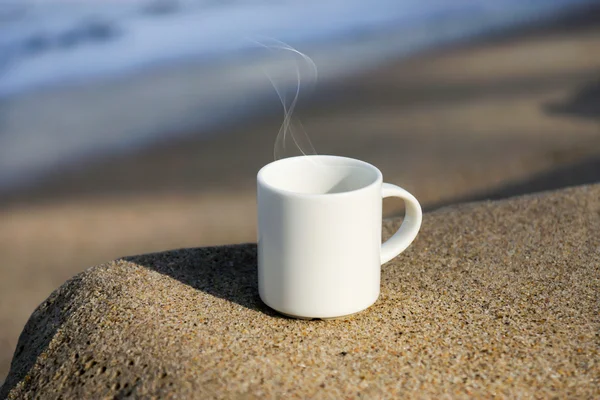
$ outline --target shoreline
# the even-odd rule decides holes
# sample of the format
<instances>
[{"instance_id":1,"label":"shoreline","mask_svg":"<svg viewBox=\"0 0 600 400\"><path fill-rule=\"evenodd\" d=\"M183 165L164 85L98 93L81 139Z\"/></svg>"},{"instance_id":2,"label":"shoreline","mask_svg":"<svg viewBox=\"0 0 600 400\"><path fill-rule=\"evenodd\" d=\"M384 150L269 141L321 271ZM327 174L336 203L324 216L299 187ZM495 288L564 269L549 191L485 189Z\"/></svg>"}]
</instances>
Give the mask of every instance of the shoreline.
<instances>
[{"instance_id":1,"label":"shoreline","mask_svg":"<svg viewBox=\"0 0 600 400\"><path fill-rule=\"evenodd\" d=\"M47 186L53 175L69 174L69 169L81 165L91 166L109 159L117 159L167 145L172 141L194 140L205 135L207 140L217 132L221 134L238 126L272 118L279 106L275 94L263 74L263 69L273 72L281 86L293 86L292 77L285 71L290 69L289 59L275 57L268 59L241 54L236 57L247 61L221 66L191 61L105 82L100 82L90 87L67 86L63 89L24 94L2 104L1 112L11 115L0 138L0 148L13 149L0 154L0 180L5 187L0 190L0 206L9 198L20 197L23 201L31 190L39 193L37 186ZM323 103L322 97L329 98L339 84L384 69L385 65L403 62L407 48L385 49L395 42L394 37L404 36L403 30L388 29L364 33L336 45L336 54L330 54L331 44L313 47L309 53L321 67L319 72L323 79L319 93L310 100L315 104ZM451 38L433 40L416 32L413 45L424 46L416 59L491 43L567 30L593 28L600 18L589 14L600 6L580 5L566 14L539 21L528 17L530 24L520 23L519 27L508 33L503 29L488 28L486 34L473 38L463 38L438 50L442 42L452 42ZM65 114L64 109L84 116L86 126L73 126L70 117L56 117ZM229 82L229 76L244 76L243 81ZM25 144L43 142L43 146ZM24 132L28 140L21 139ZM149 114L142 119L139 114ZM189 113L192 108L199 112Z\"/></svg>"},{"instance_id":2,"label":"shoreline","mask_svg":"<svg viewBox=\"0 0 600 400\"><path fill-rule=\"evenodd\" d=\"M594 81L598 61L591 54L587 63L576 59L570 66L566 56L554 57L543 54L548 60L541 70L536 62L523 60L522 65L491 66L491 80L487 76L489 71L476 65L462 77L460 57L476 52L504 52L511 58L511 45L529 42L549 48L563 36L580 36L589 41L577 45L583 49L592 47L596 41L598 17L591 17L584 24L564 30L564 21L556 27L510 36L459 44L440 51L432 50L408 59L401 59L356 75L329 81L314 93L301 95L294 118L305 123L333 116L332 120L343 126L343 113L371 108L373 103L395 107L407 114L427 107L436 109L454 101L469 102L473 99L507 99L545 92L560 91L561 87ZM204 191L222 192L234 187L246 190L254 190L254 174L263 165L273 160L272 151L283 116L273 92L273 107L210 129L197 132L182 129L150 146L101 157L94 157L78 166L77 171L67 168L59 169L31 188L0 193L0 209L64 201L88 201L92 199L137 197L149 194L177 195L198 193ZM353 138L341 139L344 134L323 131L318 120L314 130L305 129L320 154L335 154L346 147L355 147L353 143L343 144L344 140L351 142L368 140L366 132L354 132ZM580 147L573 149L561 149L559 155L549 156L551 162L530 168L532 173L543 172L558 161L559 167L578 162L590 152ZM349 156L369 159L376 162L377 151L371 153L353 148ZM440 59L449 60L446 72L440 71L443 67L431 66ZM222 177L218 182L210 178L214 165ZM431 204L448 202L449 198L433 198ZM453 193L450 197L464 198L467 193ZM384 172L393 171L392 167L383 166ZM491 188L483 186L477 189L484 192ZM502 62L502 57L495 56L496 62ZM563 47L573 44L563 40ZM429 139L411 138L417 142ZM408 121L398 121L401 127ZM146 170L152 176L145 178ZM519 174L510 178L518 180Z\"/></svg>"}]
</instances>

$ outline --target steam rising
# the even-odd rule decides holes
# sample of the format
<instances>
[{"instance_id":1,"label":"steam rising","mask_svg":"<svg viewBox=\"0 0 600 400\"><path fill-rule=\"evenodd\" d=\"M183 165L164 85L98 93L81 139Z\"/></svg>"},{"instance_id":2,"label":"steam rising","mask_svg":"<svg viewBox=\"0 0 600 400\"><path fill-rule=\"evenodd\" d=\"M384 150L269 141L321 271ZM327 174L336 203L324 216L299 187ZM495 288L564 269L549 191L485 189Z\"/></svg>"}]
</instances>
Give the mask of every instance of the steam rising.
<instances>
[{"instance_id":1,"label":"steam rising","mask_svg":"<svg viewBox=\"0 0 600 400\"><path fill-rule=\"evenodd\" d=\"M273 44L268 44L257 42L257 44L270 50L279 50L289 52L292 58L296 78L295 85L296 86L292 101L288 104L286 93L268 73L264 71L266 76L271 83L282 105L284 113L284 118L275 141L274 148L274 159L277 160L290 156L290 146L294 146L303 155L315 155L317 154L311 141L299 120L293 120L292 115L297 104L301 88L304 79L304 85L309 84L313 87L318 78L317 66L310 57L294 48L282 42L275 39L269 39ZM303 79L303 69L305 74Z\"/></svg>"}]
</instances>

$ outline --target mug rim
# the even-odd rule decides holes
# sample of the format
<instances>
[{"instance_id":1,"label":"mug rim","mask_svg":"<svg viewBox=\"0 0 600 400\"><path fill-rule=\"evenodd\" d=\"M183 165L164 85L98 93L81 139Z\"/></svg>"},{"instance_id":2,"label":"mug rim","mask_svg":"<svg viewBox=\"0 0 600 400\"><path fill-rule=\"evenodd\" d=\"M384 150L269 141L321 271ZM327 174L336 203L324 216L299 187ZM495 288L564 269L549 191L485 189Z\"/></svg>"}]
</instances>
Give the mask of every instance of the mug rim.
<instances>
[{"instance_id":1,"label":"mug rim","mask_svg":"<svg viewBox=\"0 0 600 400\"><path fill-rule=\"evenodd\" d=\"M300 156L297 156L285 158L273 161L263 166L257 173L257 180L258 184L280 195L285 196L304 198L342 197L352 195L375 186L375 185L383 183L382 173L377 167L367 162L357 159L349 157L330 155L304 155ZM280 188L269 183L267 181L264 176L265 172L268 168L272 168L276 164L290 162L297 159L306 157L313 158L336 159L350 161L363 167L373 170L376 174L376 179L372 182L360 188L342 192L330 193L302 193Z\"/></svg>"}]
</instances>

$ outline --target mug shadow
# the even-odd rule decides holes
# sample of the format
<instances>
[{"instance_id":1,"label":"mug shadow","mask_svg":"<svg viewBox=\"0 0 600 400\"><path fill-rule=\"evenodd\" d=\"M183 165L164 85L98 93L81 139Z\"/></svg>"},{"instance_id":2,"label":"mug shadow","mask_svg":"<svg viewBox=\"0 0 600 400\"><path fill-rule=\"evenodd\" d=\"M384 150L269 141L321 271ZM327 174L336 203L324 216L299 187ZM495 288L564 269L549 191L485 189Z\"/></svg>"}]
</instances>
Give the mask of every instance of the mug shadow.
<instances>
[{"instance_id":1,"label":"mug shadow","mask_svg":"<svg viewBox=\"0 0 600 400\"><path fill-rule=\"evenodd\" d=\"M211 295L240 305L246 308L274 317L288 319L265 305L260 298L258 292L257 249L256 243L198 248L190 248L121 258L124 260L173 278L186 285Z\"/></svg>"}]
</instances>

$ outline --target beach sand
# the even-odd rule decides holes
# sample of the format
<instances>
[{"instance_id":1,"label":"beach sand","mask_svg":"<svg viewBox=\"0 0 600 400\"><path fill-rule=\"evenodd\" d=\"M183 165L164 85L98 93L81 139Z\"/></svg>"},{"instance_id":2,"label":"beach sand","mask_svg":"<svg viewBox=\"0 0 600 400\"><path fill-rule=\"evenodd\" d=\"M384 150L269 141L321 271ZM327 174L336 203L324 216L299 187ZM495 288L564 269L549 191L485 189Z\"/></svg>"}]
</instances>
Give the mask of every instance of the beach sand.
<instances>
[{"instance_id":1,"label":"beach sand","mask_svg":"<svg viewBox=\"0 0 600 400\"><path fill-rule=\"evenodd\" d=\"M299 107L297 114L319 154L333 154L363 159L381 168L386 182L397 184L415 194L426 210L456 202L486 198L496 198L600 180L600 27L588 26L578 29L562 29L471 44L398 61L356 77L328 85ZM0 202L0 277L0 378L6 375L20 331L34 308L65 280L83 269L121 256L179 248L255 241L255 174L261 166L273 160L273 145L283 116L273 114L212 135L209 139L191 138L163 144L138 153L101 160L52 176L33 190L4 197ZM398 214L402 206L386 201L386 215Z\"/></svg>"}]
</instances>

